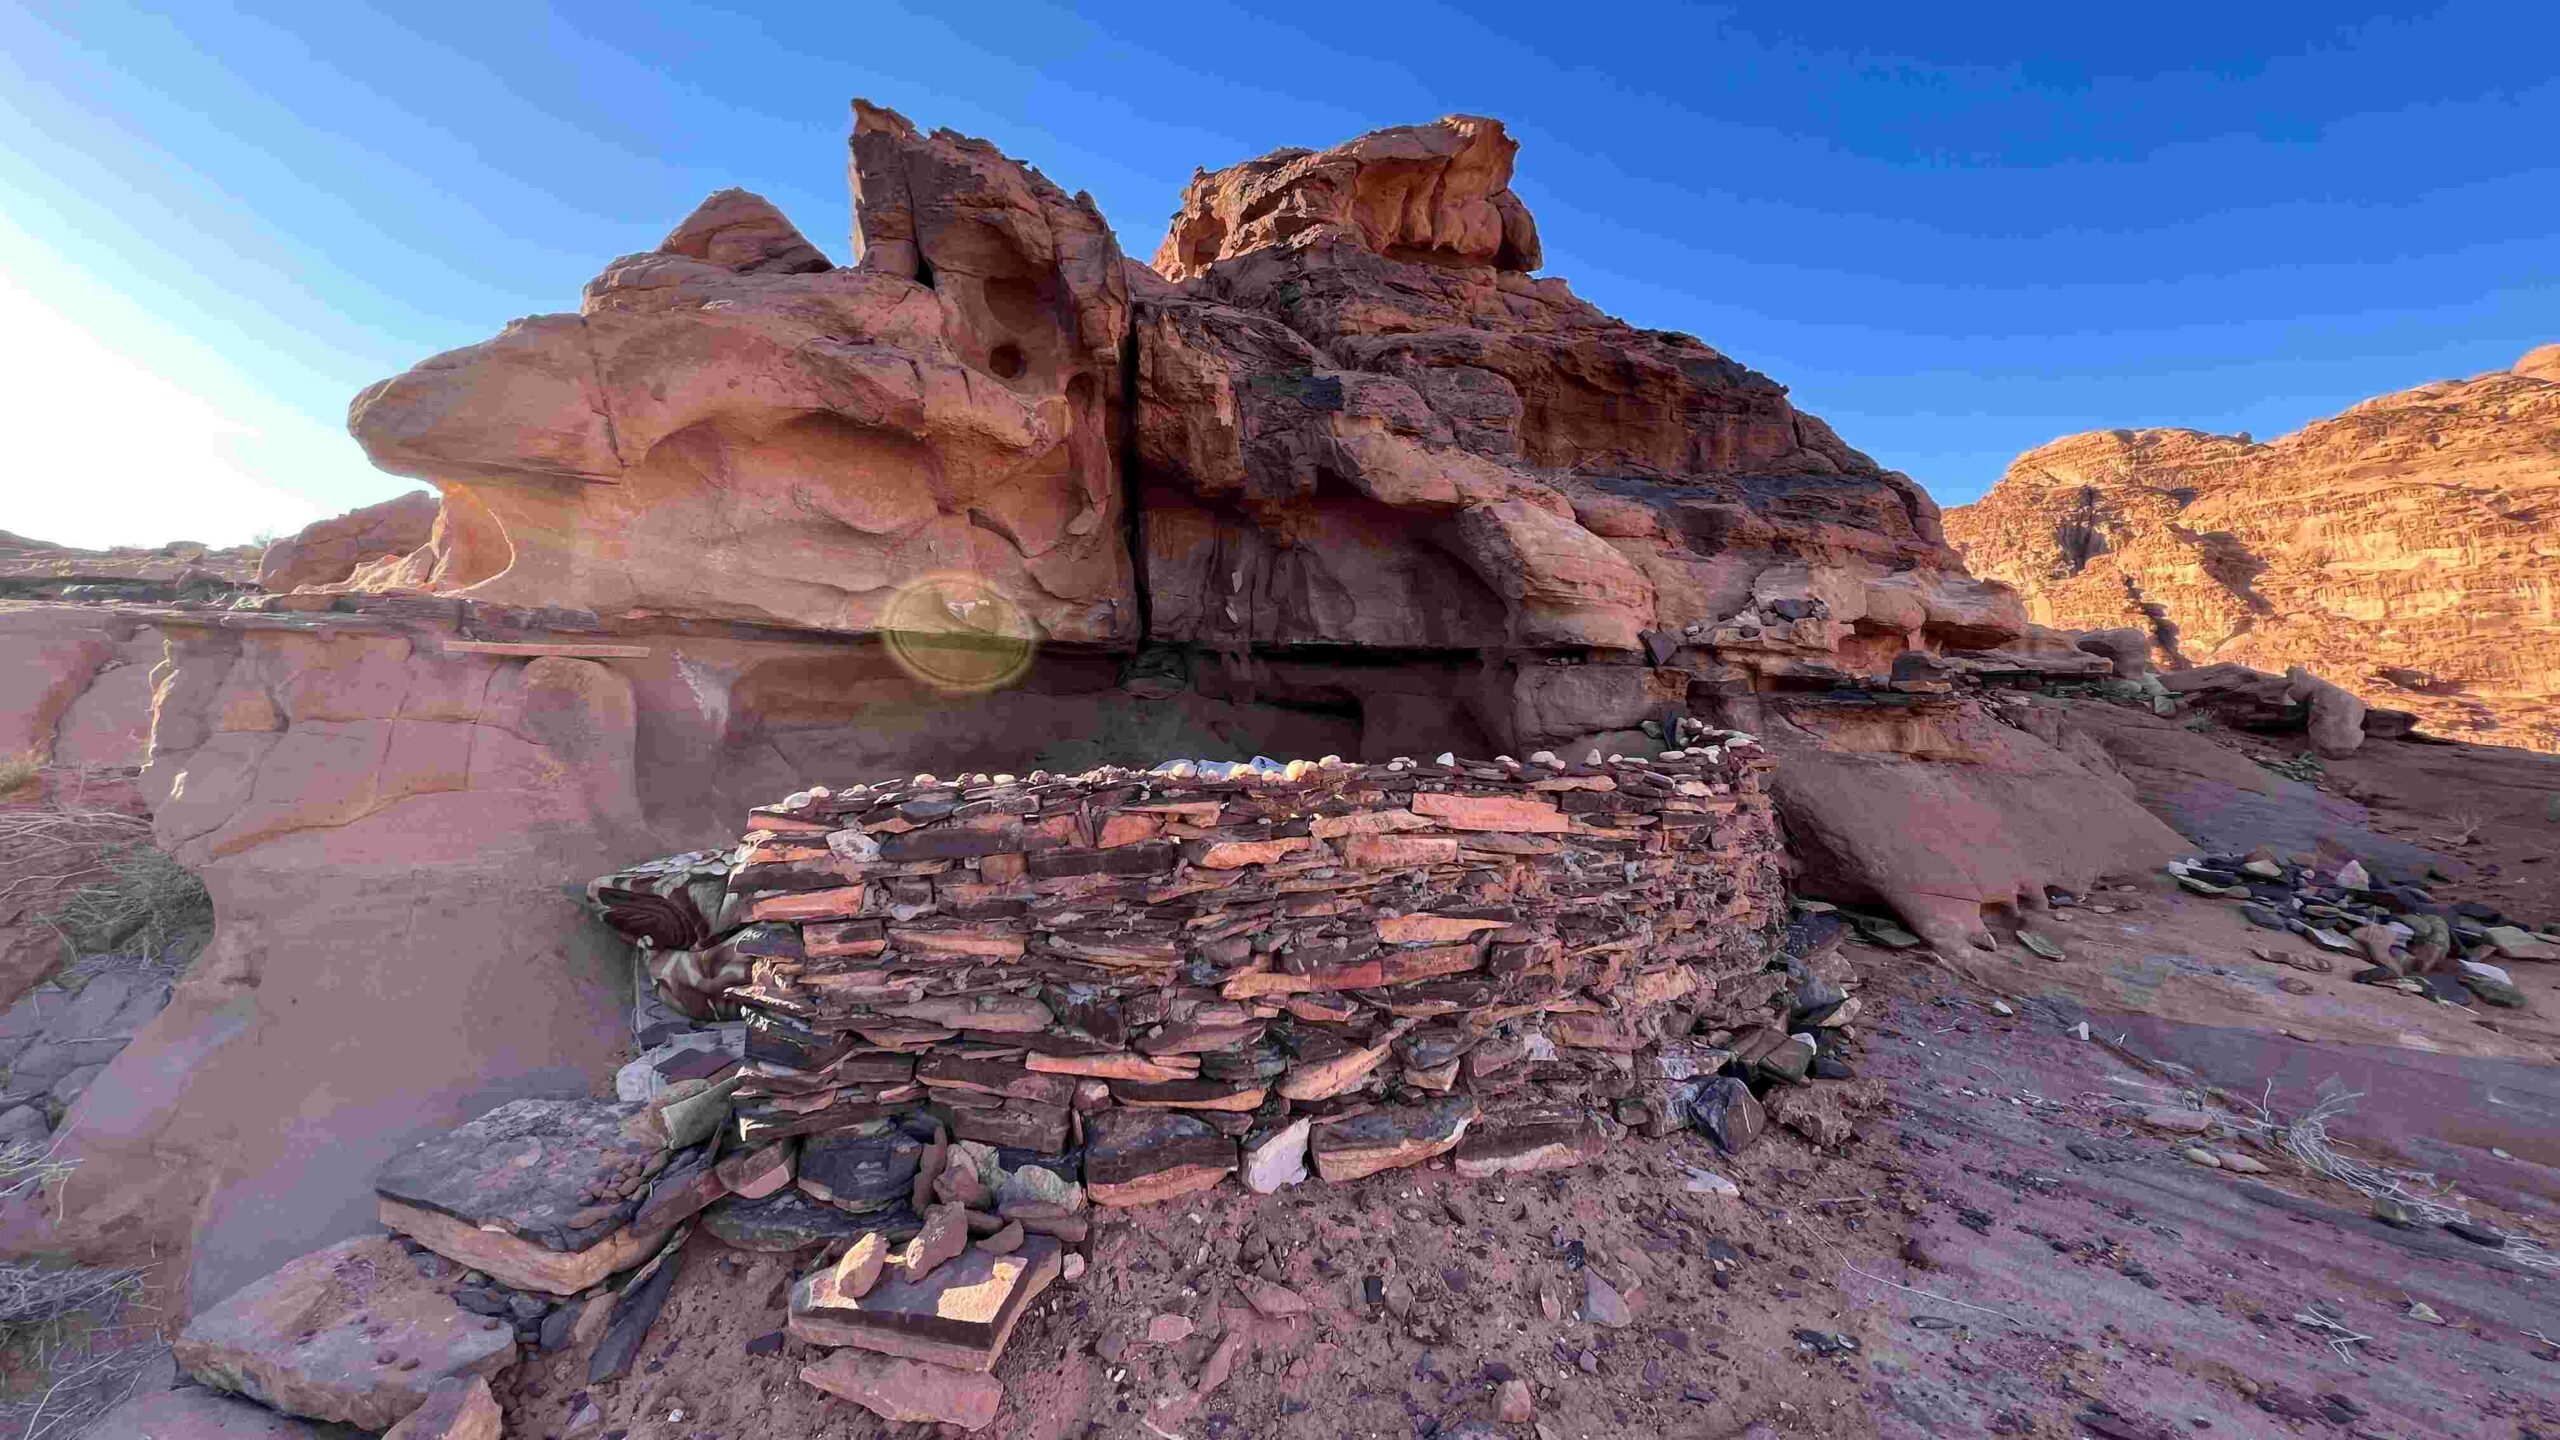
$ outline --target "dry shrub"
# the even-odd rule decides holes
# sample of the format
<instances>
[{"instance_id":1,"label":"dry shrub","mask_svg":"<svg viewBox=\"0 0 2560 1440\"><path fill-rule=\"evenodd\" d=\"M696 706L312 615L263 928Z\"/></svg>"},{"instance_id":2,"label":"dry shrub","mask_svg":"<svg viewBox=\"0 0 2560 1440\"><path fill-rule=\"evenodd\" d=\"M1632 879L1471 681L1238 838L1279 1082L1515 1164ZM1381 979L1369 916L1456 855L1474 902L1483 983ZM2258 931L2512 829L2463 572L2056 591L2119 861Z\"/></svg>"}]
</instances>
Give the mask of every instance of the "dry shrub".
<instances>
[{"instance_id":1,"label":"dry shrub","mask_svg":"<svg viewBox=\"0 0 2560 1440\"><path fill-rule=\"evenodd\" d=\"M39 1193L48 1185L57 1191L76 1165L76 1161L57 1157L53 1145L20 1139L0 1147L0 1202L15 1200ZM0 1309L0 1325L5 1323L5 1309Z\"/></svg>"},{"instance_id":2,"label":"dry shrub","mask_svg":"<svg viewBox=\"0 0 2560 1440\"><path fill-rule=\"evenodd\" d=\"M180 937L211 925L212 903L201 881L166 852L139 841L99 856L100 877L71 892L60 907L43 918L61 932L76 955L122 950L156 958Z\"/></svg>"},{"instance_id":3,"label":"dry shrub","mask_svg":"<svg viewBox=\"0 0 2560 1440\"><path fill-rule=\"evenodd\" d=\"M0 1366L5 1366L6 1391L0 1394L0 1432L25 1440L63 1440L86 1433L99 1417L127 1399L167 1349L149 1327L125 1323L125 1310L144 1293L142 1270L48 1265L36 1262L0 1262Z\"/></svg>"},{"instance_id":4,"label":"dry shrub","mask_svg":"<svg viewBox=\"0 0 2560 1440\"><path fill-rule=\"evenodd\" d=\"M32 786L40 774L43 766L31 752L0 761L0 800L9 799Z\"/></svg>"}]
</instances>

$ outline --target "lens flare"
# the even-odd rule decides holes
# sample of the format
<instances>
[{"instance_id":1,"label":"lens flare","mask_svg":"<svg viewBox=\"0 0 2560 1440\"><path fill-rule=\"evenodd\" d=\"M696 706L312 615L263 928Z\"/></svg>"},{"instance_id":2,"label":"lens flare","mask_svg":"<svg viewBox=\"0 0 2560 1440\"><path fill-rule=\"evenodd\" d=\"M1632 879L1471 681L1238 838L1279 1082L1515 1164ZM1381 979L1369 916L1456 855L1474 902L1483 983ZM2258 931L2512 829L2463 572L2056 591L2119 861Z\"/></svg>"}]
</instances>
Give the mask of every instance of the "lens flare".
<instances>
[{"instance_id":1,"label":"lens flare","mask_svg":"<svg viewBox=\"0 0 2560 1440\"><path fill-rule=\"evenodd\" d=\"M1039 640L1037 628L1014 602L979 577L963 572L931 572L903 582L891 596L880 621L888 652L911 678L949 695L983 693L1017 683L1029 669Z\"/></svg>"}]
</instances>

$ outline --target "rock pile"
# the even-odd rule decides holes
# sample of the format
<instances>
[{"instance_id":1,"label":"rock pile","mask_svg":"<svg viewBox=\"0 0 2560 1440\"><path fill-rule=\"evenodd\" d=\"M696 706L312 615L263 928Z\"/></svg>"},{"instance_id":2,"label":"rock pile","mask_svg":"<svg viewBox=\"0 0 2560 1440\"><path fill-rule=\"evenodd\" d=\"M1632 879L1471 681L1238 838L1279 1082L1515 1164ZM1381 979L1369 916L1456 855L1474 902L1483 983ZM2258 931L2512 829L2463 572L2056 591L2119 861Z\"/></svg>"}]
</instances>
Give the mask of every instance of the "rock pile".
<instances>
[{"instance_id":1,"label":"rock pile","mask_svg":"<svg viewBox=\"0 0 2560 1440\"><path fill-rule=\"evenodd\" d=\"M2378 875L2377 868L2353 859L2325 873L2317 857L2306 854L2280 855L2265 847L2246 855L2218 854L2193 857L2167 867L2179 885L2191 892L2239 901L2244 917L2257 926L2307 939L2322 950L2367 961L2355 979L2461 1005L2476 999L2501 1008L2522 1008L2527 1001L2500 962L2560 960L2560 926L2539 933L2509 921L2497 908L2475 901L2442 902L2422 884ZM2279 952L2261 952L2261 958L2300 964Z\"/></svg>"}]
</instances>

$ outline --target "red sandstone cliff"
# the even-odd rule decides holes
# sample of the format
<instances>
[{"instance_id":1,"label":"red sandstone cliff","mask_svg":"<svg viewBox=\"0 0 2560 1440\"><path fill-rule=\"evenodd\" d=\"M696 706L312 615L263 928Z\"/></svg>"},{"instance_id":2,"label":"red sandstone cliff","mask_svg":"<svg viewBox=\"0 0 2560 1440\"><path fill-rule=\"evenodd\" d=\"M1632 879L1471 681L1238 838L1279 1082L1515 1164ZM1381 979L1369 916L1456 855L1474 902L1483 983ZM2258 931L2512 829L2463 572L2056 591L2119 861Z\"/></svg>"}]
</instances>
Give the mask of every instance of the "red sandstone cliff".
<instances>
[{"instance_id":1,"label":"red sandstone cliff","mask_svg":"<svg viewBox=\"0 0 2560 1440\"><path fill-rule=\"evenodd\" d=\"M2272 672L2304 664L2375 704L2414 711L2431 732L2486 743L2560 751L2560 344L2533 350L2512 369L2385 394L2268 443L2177 429L2099 431L2064 438L2021 455L1981 502L1945 512L1945 531L1977 574L2018 586L2037 622L2074 629L2150 624L2172 663L2240 662Z\"/></svg>"}]
</instances>

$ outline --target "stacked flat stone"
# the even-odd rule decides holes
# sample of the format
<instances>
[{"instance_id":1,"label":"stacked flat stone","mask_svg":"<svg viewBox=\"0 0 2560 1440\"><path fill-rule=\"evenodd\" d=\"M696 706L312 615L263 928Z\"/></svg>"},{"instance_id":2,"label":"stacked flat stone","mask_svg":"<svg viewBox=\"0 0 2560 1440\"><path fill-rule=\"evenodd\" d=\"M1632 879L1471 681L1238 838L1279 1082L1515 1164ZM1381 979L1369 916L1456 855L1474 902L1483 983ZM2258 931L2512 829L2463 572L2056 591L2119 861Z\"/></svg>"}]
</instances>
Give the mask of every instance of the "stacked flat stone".
<instances>
[{"instance_id":1,"label":"stacked flat stone","mask_svg":"<svg viewBox=\"0 0 2560 1440\"><path fill-rule=\"evenodd\" d=\"M913 779L802 792L753 813L734 852L683 856L595 882L597 910L638 943L663 998L698 1020L743 1018L747 1032L728 1149L798 1148L756 1163L796 1176L798 1196L894 1234L913 1232L914 1175L937 1133L990 1148L996 1173L1045 1168L1105 1206L1146 1203L1243 1175L1262 1190L1316 1173L1341 1181L1448 1152L1475 1174L1583 1162L1666 1072L1695 1029L1760 1021L1784 979L1767 971L1785 909L1765 757L1749 737L1716 732L1695 746L1644 758L1418 763L1172 763L1150 772Z\"/></svg>"}]
</instances>

